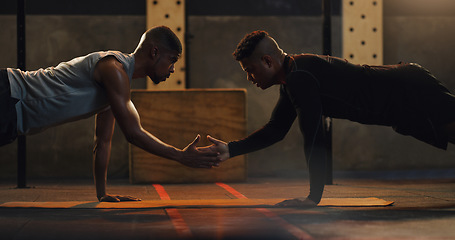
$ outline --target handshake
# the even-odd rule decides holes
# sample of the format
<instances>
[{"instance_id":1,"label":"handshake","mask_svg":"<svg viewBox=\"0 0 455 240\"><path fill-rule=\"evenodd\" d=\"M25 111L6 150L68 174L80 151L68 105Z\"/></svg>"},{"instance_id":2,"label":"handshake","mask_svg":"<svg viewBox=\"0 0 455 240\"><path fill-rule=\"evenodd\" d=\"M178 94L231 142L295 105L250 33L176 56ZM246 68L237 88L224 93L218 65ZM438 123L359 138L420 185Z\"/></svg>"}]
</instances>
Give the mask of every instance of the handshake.
<instances>
[{"instance_id":1,"label":"handshake","mask_svg":"<svg viewBox=\"0 0 455 240\"><path fill-rule=\"evenodd\" d=\"M208 135L207 139L213 144L208 146L202 147L196 147L201 137L199 134L198 134L194 141L182 150L181 149L182 156L177 161L186 166L196 168L210 168L219 166L220 163L230 158L229 149L228 144L220 140L214 138Z\"/></svg>"}]
</instances>

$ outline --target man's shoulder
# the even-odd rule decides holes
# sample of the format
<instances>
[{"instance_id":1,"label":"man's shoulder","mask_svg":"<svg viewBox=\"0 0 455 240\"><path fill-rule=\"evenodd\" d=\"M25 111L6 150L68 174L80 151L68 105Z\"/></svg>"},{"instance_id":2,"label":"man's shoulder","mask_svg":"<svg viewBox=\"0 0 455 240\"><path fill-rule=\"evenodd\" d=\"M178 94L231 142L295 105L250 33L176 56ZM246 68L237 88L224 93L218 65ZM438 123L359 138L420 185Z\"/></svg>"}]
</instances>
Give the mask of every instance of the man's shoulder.
<instances>
[{"instance_id":1,"label":"man's shoulder","mask_svg":"<svg viewBox=\"0 0 455 240\"><path fill-rule=\"evenodd\" d=\"M77 57L67 62L63 62L60 64L67 65L72 65L82 67L86 67L88 66L90 68L97 67L99 62L104 59L109 58L111 58L116 59L117 57L116 56L117 52L107 51L98 51L96 52L92 52L84 56Z\"/></svg>"},{"instance_id":2,"label":"man's shoulder","mask_svg":"<svg viewBox=\"0 0 455 240\"><path fill-rule=\"evenodd\" d=\"M99 82L107 81L111 81L111 79L117 78L128 81L128 78L118 77L121 76L127 76L127 73L123 65L115 56L111 55L107 55L101 58L100 58L95 67L94 72L94 79Z\"/></svg>"},{"instance_id":3,"label":"man's shoulder","mask_svg":"<svg viewBox=\"0 0 455 240\"><path fill-rule=\"evenodd\" d=\"M295 54L290 56L292 57L296 60L308 60L317 59L321 57L321 55L309 53L303 53L299 54Z\"/></svg>"},{"instance_id":4,"label":"man's shoulder","mask_svg":"<svg viewBox=\"0 0 455 240\"><path fill-rule=\"evenodd\" d=\"M135 59L134 54L126 54L122 52L118 51L107 51L105 52L101 52L100 58L99 61L100 63L104 62L109 66L117 69L122 71L126 73L129 79L131 79L133 74L135 62Z\"/></svg>"},{"instance_id":5,"label":"man's shoulder","mask_svg":"<svg viewBox=\"0 0 455 240\"><path fill-rule=\"evenodd\" d=\"M111 74L119 71L121 72L125 72L125 70L122 63L114 56L112 55L108 55L104 57L99 59L99 60L95 67L95 71L99 71L103 74L107 74L107 73Z\"/></svg>"},{"instance_id":6,"label":"man's shoulder","mask_svg":"<svg viewBox=\"0 0 455 240\"><path fill-rule=\"evenodd\" d=\"M307 53L303 53L303 54L292 55L292 57L297 65L300 67L302 67L320 63L322 63L325 61L324 58L325 56L320 55L316 54Z\"/></svg>"}]
</instances>

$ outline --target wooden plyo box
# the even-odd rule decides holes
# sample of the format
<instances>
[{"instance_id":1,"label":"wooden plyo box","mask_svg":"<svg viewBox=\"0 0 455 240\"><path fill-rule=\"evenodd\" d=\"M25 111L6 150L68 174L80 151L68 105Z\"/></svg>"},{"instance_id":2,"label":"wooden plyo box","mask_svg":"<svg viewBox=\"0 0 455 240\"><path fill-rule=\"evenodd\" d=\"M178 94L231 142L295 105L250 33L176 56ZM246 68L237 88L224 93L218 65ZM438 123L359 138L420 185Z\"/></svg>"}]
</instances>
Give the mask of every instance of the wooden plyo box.
<instances>
[{"instance_id":1,"label":"wooden plyo box","mask_svg":"<svg viewBox=\"0 0 455 240\"><path fill-rule=\"evenodd\" d=\"M140 115L142 127L161 140L183 150L200 133L201 139L198 146L212 145L206 138L206 134L227 142L246 137L246 89L188 89L186 90L132 90L131 98ZM130 183L181 183L224 182L245 181L247 173L246 156L238 156L221 163L220 167L209 169L190 168L177 162L153 155L135 146L130 144Z\"/></svg>"}]
</instances>

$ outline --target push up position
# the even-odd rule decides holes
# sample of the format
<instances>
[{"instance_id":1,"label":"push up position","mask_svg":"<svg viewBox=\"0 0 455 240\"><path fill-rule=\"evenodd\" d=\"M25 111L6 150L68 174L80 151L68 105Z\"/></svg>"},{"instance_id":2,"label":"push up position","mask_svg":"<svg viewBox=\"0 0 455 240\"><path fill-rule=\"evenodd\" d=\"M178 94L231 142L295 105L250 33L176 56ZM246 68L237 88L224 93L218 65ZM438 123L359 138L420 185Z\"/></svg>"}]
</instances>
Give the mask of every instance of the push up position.
<instances>
[{"instance_id":1,"label":"push up position","mask_svg":"<svg viewBox=\"0 0 455 240\"><path fill-rule=\"evenodd\" d=\"M97 52L62 63L55 67L51 67L34 71L22 71L18 69L10 68L0 70L0 146L10 143L19 135L33 134L54 126L88 117L96 114L94 157L94 177L98 201L131 201L140 200L134 197L111 195L107 194L106 189L107 168L110 156L112 139L115 121L117 121L128 142L156 155L177 161L187 166L199 168L210 168L219 164L217 154L206 148L197 148L196 145L200 138L199 134L195 140L182 150L164 143L141 127L140 119L135 107L130 99L130 86L132 79L149 77L157 84L167 79L174 70L174 66L182 52L182 45L176 35L168 27L160 26L151 29L144 33L134 53L126 54L117 51Z\"/></svg>"},{"instance_id":2,"label":"push up position","mask_svg":"<svg viewBox=\"0 0 455 240\"><path fill-rule=\"evenodd\" d=\"M213 151L218 151L223 161L232 157L265 148L283 139L298 116L300 129L304 137L304 149L310 177L310 191L308 196L284 201L277 206L302 207L316 206L320 202L324 188L327 150L325 146L323 116L345 119L365 124L392 126L395 131L404 135L409 135L441 149L446 149L448 142L455 143L455 97L426 69L415 63L380 66L356 65L335 57L310 54L287 55L266 31L255 31L243 37L233 55L247 74L247 79L262 89L266 89L275 84L280 84L280 96L268 123L244 139L227 143L211 137Z\"/></svg>"}]
</instances>

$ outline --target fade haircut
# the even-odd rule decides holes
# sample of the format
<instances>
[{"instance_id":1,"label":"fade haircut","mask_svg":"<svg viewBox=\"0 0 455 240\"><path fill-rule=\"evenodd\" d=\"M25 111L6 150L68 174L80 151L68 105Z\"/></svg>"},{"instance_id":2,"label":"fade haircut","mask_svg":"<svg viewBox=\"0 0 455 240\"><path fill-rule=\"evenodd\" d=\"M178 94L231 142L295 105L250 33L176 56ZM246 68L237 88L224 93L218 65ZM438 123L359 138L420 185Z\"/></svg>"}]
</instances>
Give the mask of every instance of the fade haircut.
<instances>
[{"instance_id":1,"label":"fade haircut","mask_svg":"<svg viewBox=\"0 0 455 240\"><path fill-rule=\"evenodd\" d=\"M173 31L168 27L166 26L158 26L148 30L145 35L146 35L146 38L151 40L152 41L156 44L160 45L170 50L178 51L179 54L183 53L182 52L182 45L180 41Z\"/></svg>"},{"instance_id":2,"label":"fade haircut","mask_svg":"<svg viewBox=\"0 0 455 240\"><path fill-rule=\"evenodd\" d=\"M244 36L244 37L239 43L236 49L233 54L235 60L239 61L245 58L247 58L251 56L254 51L256 47L264 38L269 37L269 35L266 31L258 30L259 31L254 31Z\"/></svg>"}]
</instances>

